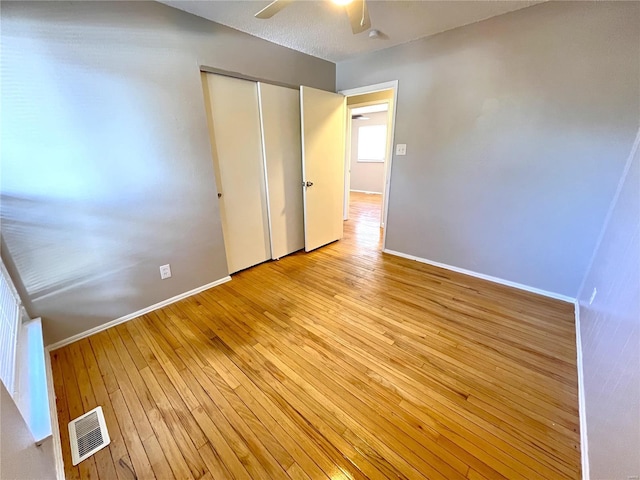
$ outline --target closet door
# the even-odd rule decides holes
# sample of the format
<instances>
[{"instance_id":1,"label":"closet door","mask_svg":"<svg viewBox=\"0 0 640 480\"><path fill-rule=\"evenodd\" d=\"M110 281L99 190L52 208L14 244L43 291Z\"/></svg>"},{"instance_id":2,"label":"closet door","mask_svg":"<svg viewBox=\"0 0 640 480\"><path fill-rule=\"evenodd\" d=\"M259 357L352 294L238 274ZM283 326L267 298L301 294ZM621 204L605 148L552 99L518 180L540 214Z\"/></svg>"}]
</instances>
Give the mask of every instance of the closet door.
<instances>
[{"instance_id":1,"label":"closet door","mask_svg":"<svg viewBox=\"0 0 640 480\"><path fill-rule=\"evenodd\" d=\"M271 255L261 134L257 87L256 83L213 74L203 74L205 101L208 106L208 119L225 246L229 272L234 273L270 259Z\"/></svg>"},{"instance_id":2,"label":"closet door","mask_svg":"<svg viewBox=\"0 0 640 480\"><path fill-rule=\"evenodd\" d=\"M343 232L344 172L345 140L345 99L342 95L302 86L301 91L302 143L303 160L304 200L305 250L309 251L342 238Z\"/></svg>"},{"instance_id":3,"label":"closet door","mask_svg":"<svg viewBox=\"0 0 640 480\"><path fill-rule=\"evenodd\" d=\"M273 259L281 258L304 247L304 214L303 209L300 110L300 95L298 90L269 84L258 83L260 103L263 141L271 235L271 255Z\"/></svg>"}]
</instances>

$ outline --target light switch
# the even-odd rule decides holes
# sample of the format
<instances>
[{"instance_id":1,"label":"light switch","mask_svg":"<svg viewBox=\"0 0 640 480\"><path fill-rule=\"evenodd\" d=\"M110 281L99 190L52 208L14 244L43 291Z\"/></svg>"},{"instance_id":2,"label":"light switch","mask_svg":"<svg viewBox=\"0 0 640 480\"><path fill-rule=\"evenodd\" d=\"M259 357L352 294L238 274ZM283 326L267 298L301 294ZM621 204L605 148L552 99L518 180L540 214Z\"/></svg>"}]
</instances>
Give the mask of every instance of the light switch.
<instances>
[{"instance_id":1,"label":"light switch","mask_svg":"<svg viewBox=\"0 0 640 480\"><path fill-rule=\"evenodd\" d=\"M406 155L406 149L407 145L405 144L397 144L396 147L396 155Z\"/></svg>"}]
</instances>

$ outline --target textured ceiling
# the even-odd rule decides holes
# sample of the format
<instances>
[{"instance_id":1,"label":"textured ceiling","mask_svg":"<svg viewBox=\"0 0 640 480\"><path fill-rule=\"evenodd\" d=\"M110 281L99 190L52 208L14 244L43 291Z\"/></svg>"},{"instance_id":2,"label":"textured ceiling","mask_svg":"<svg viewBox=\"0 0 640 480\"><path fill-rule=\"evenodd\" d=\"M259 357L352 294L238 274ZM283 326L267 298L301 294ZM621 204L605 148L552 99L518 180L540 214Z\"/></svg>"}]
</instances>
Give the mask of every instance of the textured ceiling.
<instances>
[{"instance_id":1,"label":"textured ceiling","mask_svg":"<svg viewBox=\"0 0 640 480\"><path fill-rule=\"evenodd\" d=\"M372 28L380 30L383 34L381 38L369 39L367 31L353 36L344 8L325 0L297 0L270 19L262 20L254 18L254 14L271 2L250 0L239 1L203 0L195 1L161 0L163 3L281 45L333 62L338 62L365 53L386 48L536 4L541 1L484 0L458 1L454 0L432 1L392 1L368 0Z\"/></svg>"}]
</instances>

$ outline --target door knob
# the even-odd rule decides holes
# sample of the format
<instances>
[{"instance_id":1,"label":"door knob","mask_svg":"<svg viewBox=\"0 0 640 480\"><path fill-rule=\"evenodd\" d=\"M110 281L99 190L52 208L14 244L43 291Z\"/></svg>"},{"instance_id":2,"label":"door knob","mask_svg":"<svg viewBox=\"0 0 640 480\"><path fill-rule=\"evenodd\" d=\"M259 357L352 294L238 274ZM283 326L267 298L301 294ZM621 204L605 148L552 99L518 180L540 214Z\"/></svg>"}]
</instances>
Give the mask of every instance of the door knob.
<instances>
[{"instance_id":1,"label":"door knob","mask_svg":"<svg viewBox=\"0 0 640 480\"><path fill-rule=\"evenodd\" d=\"M307 181L306 184L307 187L313 186L313 182L311 182Z\"/></svg>"},{"instance_id":2,"label":"door knob","mask_svg":"<svg viewBox=\"0 0 640 480\"><path fill-rule=\"evenodd\" d=\"M222 196L222 193L218 193L217 196L219 198L223 197Z\"/></svg>"}]
</instances>

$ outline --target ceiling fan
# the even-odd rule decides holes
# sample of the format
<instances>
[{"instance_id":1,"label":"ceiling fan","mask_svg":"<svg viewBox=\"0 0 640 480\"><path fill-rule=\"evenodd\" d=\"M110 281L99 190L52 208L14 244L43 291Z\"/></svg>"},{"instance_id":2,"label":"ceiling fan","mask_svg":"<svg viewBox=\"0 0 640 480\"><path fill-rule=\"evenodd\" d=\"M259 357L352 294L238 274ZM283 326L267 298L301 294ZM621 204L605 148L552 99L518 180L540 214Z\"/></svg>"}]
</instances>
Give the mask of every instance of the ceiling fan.
<instances>
[{"instance_id":1,"label":"ceiling fan","mask_svg":"<svg viewBox=\"0 0 640 480\"><path fill-rule=\"evenodd\" d=\"M350 22L353 34L357 34L362 32L368 30L371 26L366 0L331 0L335 3L344 7ZM275 0L254 15L260 19L266 19L270 18L295 0Z\"/></svg>"}]
</instances>

